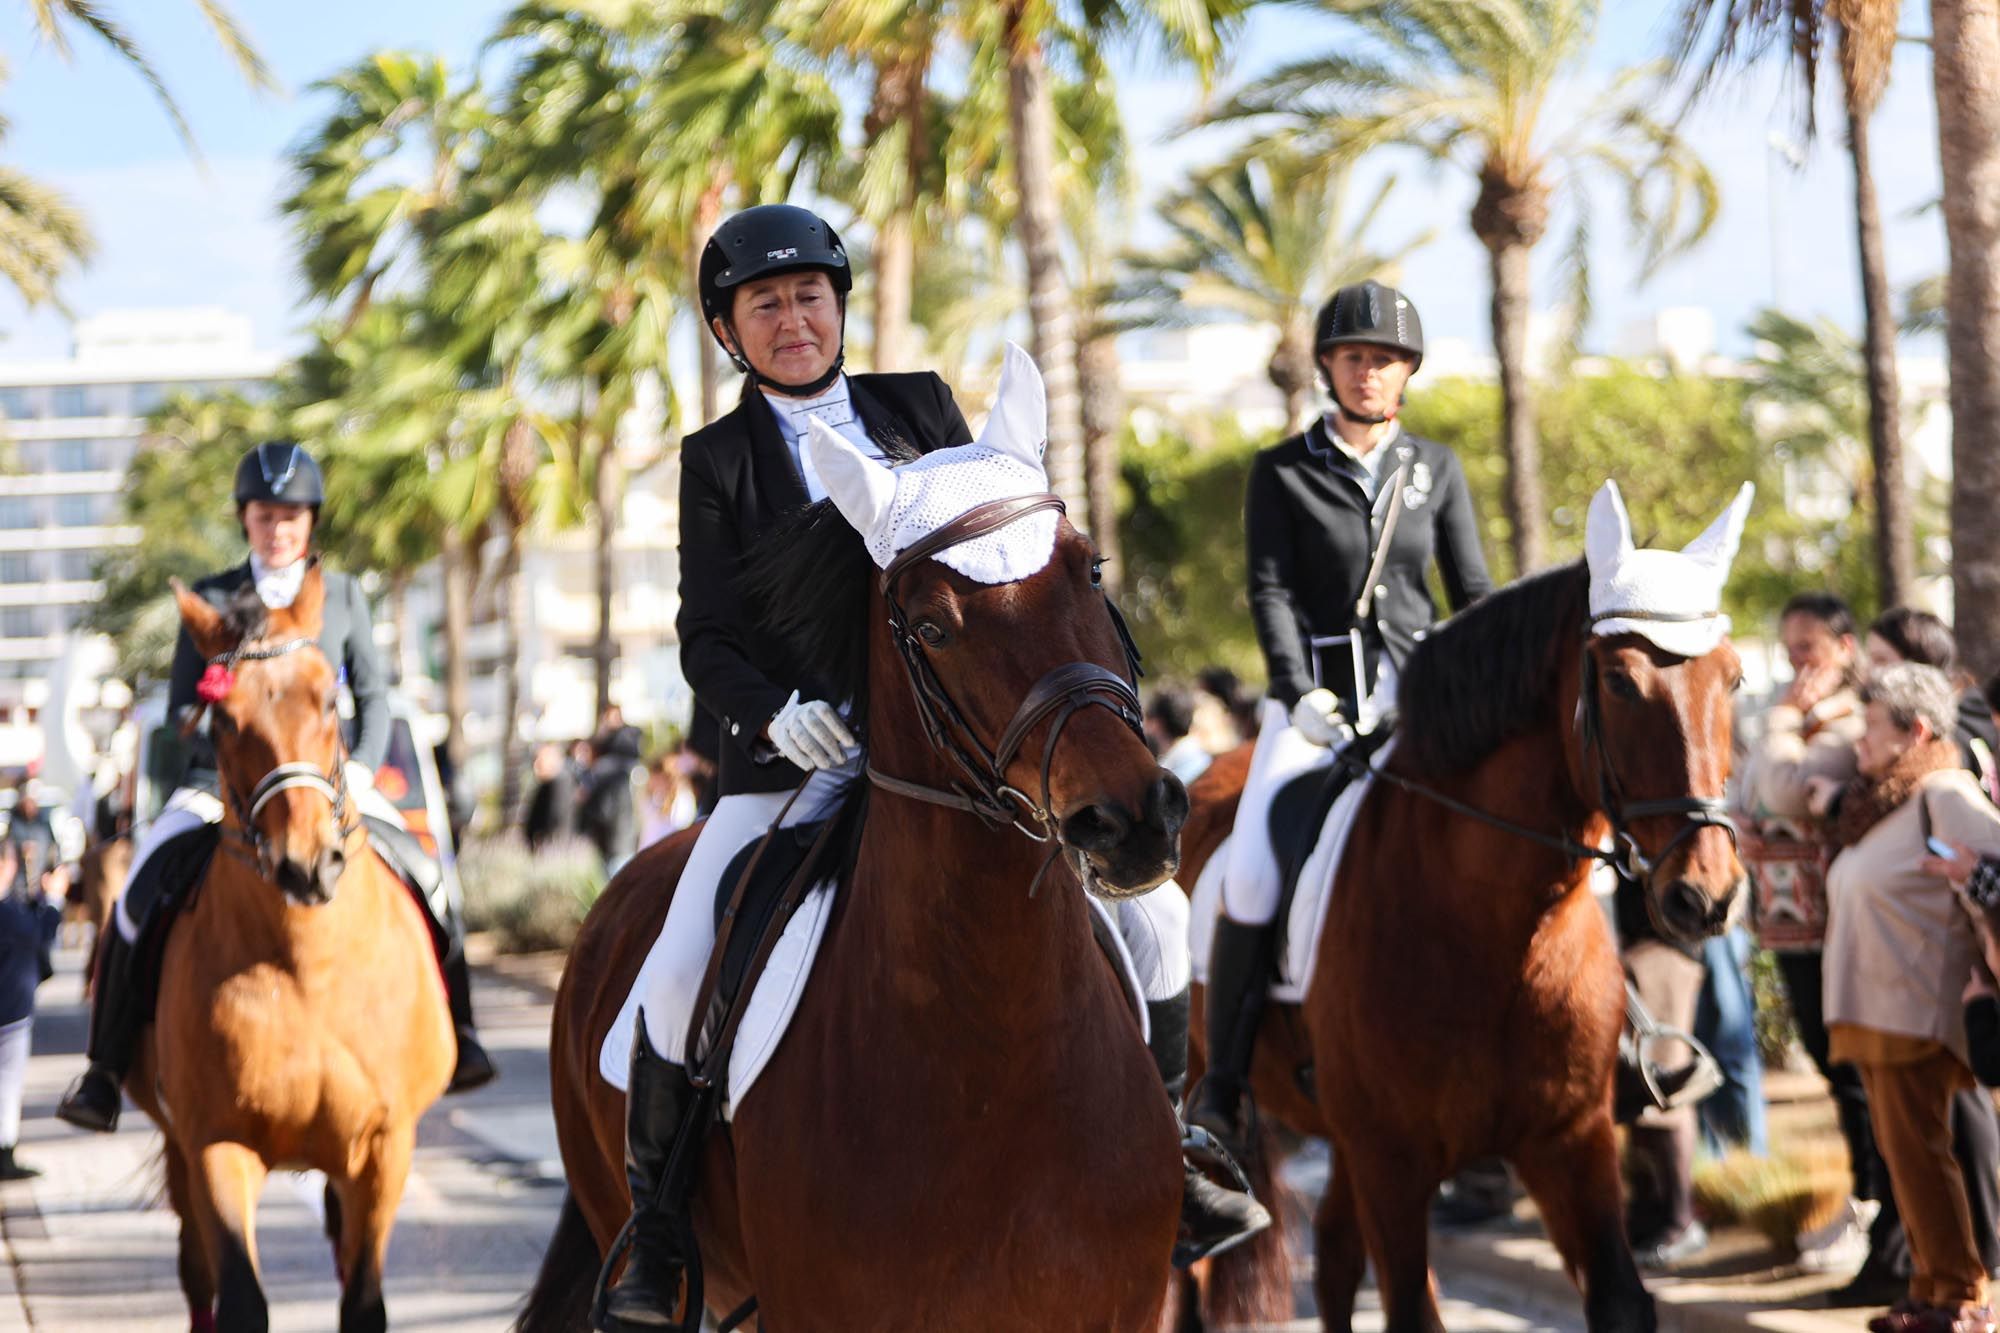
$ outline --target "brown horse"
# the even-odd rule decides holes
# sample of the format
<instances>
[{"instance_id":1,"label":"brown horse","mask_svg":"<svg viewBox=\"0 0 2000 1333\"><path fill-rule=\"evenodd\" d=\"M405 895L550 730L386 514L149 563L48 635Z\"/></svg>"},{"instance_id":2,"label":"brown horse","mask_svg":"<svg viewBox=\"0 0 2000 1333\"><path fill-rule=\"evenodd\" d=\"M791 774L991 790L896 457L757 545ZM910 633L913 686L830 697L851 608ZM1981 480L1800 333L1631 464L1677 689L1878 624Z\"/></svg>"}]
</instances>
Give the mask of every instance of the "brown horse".
<instances>
[{"instance_id":1,"label":"brown horse","mask_svg":"<svg viewBox=\"0 0 2000 1333\"><path fill-rule=\"evenodd\" d=\"M226 811L222 847L168 936L162 957L156 1016L125 1089L164 1131L169 1197L182 1221L179 1270L195 1330L262 1331L269 1323L258 1267L254 1212L268 1172L275 1168L318 1169L327 1175L328 1228L343 1286L339 1327L343 1333L386 1328L381 1269L422 1111L442 1094L453 1068L454 1040L443 987L423 921L393 872L371 852L343 785L335 671L316 646L325 588L314 567L291 608L269 612L248 598L223 613L176 584L181 616L196 648L234 681L210 708Z\"/></svg>"},{"instance_id":2,"label":"brown horse","mask_svg":"<svg viewBox=\"0 0 2000 1333\"><path fill-rule=\"evenodd\" d=\"M1652 808L1722 793L1731 765L1731 699L1741 668L1728 641L1698 659L1669 656L1636 635L1590 635L1587 570L1576 564L1509 586L1440 627L1417 649L1400 681L1400 729L1382 769L1410 786L1379 778L1359 811L1337 875L1305 1004L1270 1006L1259 1035L1251 1087L1263 1113L1334 1144L1334 1170L1317 1216L1317 1297L1326 1329L1348 1329L1365 1259L1373 1259L1391 1331L1440 1328L1428 1267L1428 1207L1439 1184L1470 1159L1499 1154L1517 1169L1584 1300L1592 1330L1651 1330L1655 1317L1625 1236L1610 1086L1624 1004L1620 963L1589 882L1594 861L1573 849L1600 846L1617 813L1646 858L1642 886L1665 933L1685 938L1716 930L1744 875L1729 830L1688 811ZM1228 832L1248 768L1248 750L1220 761L1191 790L1184 882L1193 884ZM1216 1263L1212 1296L1248 1297L1251 1317L1290 1317L1284 1240L1269 1233Z\"/></svg>"},{"instance_id":3,"label":"brown horse","mask_svg":"<svg viewBox=\"0 0 2000 1333\"><path fill-rule=\"evenodd\" d=\"M754 1295L765 1327L777 1329L1152 1331L1164 1305L1181 1191L1176 1122L1117 980L1094 945L1082 887L1065 862L1030 893L1051 852L1002 819L986 820L891 789L873 789L829 930L790 1030L726 1131L710 1139L694 1205L710 1310L720 1315ZM1051 564L1025 581L988 587L926 559L911 564L887 594L856 532L823 504L759 574L767 615L864 710L870 765L905 784L945 788L966 778L927 738L914 685L925 670L948 706L947 744L1001 755L1000 772L1021 798L1024 826L1045 811L1097 891L1117 897L1155 886L1173 872L1185 803L1180 783L1160 770L1135 729L1131 702L1032 719L1012 760L999 739L1062 671L1123 683L1128 661L1086 540L1062 523ZM640 853L595 904L572 952L555 1006L551 1047L555 1117L571 1194L518 1328L534 1333L583 1330L598 1259L628 1216L623 1096L598 1076L598 1052L662 920L693 835L684 834ZM907 614L908 638L892 638L891 609Z\"/></svg>"},{"instance_id":4,"label":"brown horse","mask_svg":"<svg viewBox=\"0 0 2000 1333\"><path fill-rule=\"evenodd\" d=\"M90 999L106 930L116 929L113 917L131 867L134 848L131 835L126 832L91 846L79 858L76 883L69 895L64 920L86 926L91 930L90 950L83 973L83 994L86 1001Z\"/></svg>"}]
</instances>

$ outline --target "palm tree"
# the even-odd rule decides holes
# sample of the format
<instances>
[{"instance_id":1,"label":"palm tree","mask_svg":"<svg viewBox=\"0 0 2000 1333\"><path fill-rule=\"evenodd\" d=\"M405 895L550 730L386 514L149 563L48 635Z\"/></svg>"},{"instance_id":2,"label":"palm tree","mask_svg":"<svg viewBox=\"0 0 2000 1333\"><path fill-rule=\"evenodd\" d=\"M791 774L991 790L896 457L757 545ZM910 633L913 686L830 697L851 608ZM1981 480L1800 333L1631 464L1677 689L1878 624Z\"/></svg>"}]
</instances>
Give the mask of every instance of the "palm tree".
<instances>
[{"instance_id":1,"label":"palm tree","mask_svg":"<svg viewBox=\"0 0 2000 1333\"><path fill-rule=\"evenodd\" d=\"M1992 75L2000 66L2000 0L1931 0L1932 52L1949 262L1946 308L1954 469L1951 514L1955 619L1962 651L1971 669L1984 673L2000 667L2000 519L1996 519L1992 497L2000 493L2000 89Z\"/></svg>"},{"instance_id":2,"label":"palm tree","mask_svg":"<svg viewBox=\"0 0 2000 1333\"><path fill-rule=\"evenodd\" d=\"M1469 223L1488 253L1492 287L1491 323L1503 397L1502 444L1508 467L1506 501L1516 570L1530 571L1545 562L1545 506L1527 358L1531 256L1560 208L1570 213L1571 310L1580 330L1588 309L1586 248L1593 181L1609 181L1621 188L1645 251L1645 273L1704 235L1718 209L1716 184L1684 140L1653 113L1650 87L1661 68L1630 69L1586 96L1577 86L1601 10L1601 0L1435 0L1317 0L1319 8L1342 21L1342 43L1333 50L1284 65L1239 93L1215 118L1271 118L1287 129L1304 154L1357 156L1379 147L1404 146L1463 170L1479 185Z\"/></svg>"},{"instance_id":3,"label":"palm tree","mask_svg":"<svg viewBox=\"0 0 2000 1333\"><path fill-rule=\"evenodd\" d=\"M1809 130L1823 47L1822 35L1830 26L1836 34L1854 183L1857 237L1862 282L1878 575L1884 605L1905 605L1914 589L1915 541L1910 499L1904 477L1896 351L1897 318L1893 309L1880 212L1872 170L1869 124L1888 79L1901 0L1794 0L1750 6L1732 4L1718 11L1717 0L1689 0L1682 15L1679 59L1702 59L1700 88L1728 63L1751 61L1780 46L1792 56L1801 79ZM1697 56L1714 19L1707 56Z\"/></svg>"},{"instance_id":4,"label":"palm tree","mask_svg":"<svg viewBox=\"0 0 2000 1333\"><path fill-rule=\"evenodd\" d=\"M1372 250L1365 239L1397 185L1392 175L1350 216L1351 165L1340 159L1307 157L1281 144L1271 144L1235 161L1197 173L1186 186L1156 206L1174 241L1162 251L1134 257L1128 264L1132 279L1124 294L1152 324L1227 314L1272 327L1278 334L1267 372L1285 401L1288 421L1295 425L1305 414L1318 374L1312 338L1316 308L1341 286L1371 278L1393 277L1397 264L1432 238L1427 232L1388 252Z\"/></svg>"},{"instance_id":5,"label":"palm tree","mask_svg":"<svg viewBox=\"0 0 2000 1333\"><path fill-rule=\"evenodd\" d=\"M85 219L62 194L11 168L0 166L0 273L30 306L59 302L56 283L74 265L87 261L95 252L95 243ZM0 118L0 136L4 135L7 123Z\"/></svg>"},{"instance_id":6,"label":"palm tree","mask_svg":"<svg viewBox=\"0 0 2000 1333\"><path fill-rule=\"evenodd\" d=\"M25 0L39 36L65 59L72 53L68 34L73 27L98 38L135 69L155 94L181 138L192 147L193 134L183 112L148 55L99 0ZM245 80L259 90L276 89L278 83L239 23L219 0L195 0L197 9Z\"/></svg>"}]
</instances>

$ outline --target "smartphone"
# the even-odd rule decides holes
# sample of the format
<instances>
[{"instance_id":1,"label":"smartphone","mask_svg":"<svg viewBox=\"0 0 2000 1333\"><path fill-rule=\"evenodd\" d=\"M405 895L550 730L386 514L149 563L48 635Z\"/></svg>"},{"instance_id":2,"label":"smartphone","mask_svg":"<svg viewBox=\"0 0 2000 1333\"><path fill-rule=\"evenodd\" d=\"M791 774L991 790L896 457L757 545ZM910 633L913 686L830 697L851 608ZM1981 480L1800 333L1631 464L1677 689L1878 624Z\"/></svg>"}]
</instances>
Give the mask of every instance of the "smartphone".
<instances>
[{"instance_id":1,"label":"smartphone","mask_svg":"<svg viewBox=\"0 0 2000 1333\"><path fill-rule=\"evenodd\" d=\"M1938 837L1933 836L1926 838L1926 846L1933 855L1948 860L1956 859L1958 854L1955 848Z\"/></svg>"}]
</instances>

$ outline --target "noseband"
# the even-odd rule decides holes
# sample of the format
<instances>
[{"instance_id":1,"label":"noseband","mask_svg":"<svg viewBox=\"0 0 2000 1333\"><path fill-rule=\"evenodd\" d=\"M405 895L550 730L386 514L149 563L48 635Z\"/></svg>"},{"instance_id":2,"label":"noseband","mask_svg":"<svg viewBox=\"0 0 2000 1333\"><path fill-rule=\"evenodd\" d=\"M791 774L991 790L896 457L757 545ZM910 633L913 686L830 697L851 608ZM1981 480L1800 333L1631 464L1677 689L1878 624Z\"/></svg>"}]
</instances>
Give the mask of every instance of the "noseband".
<instances>
[{"instance_id":1,"label":"noseband","mask_svg":"<svg viewBox=\"0 0 2000 1333\"><path fill-rule=\"evenodd\" d=\"M994 828L1010 826L1035 842L1052 844L1051 855L1029 889L1032 895L1055 860L1069 854L1084 879L1084 856L1067 846L1050 795L1052 767L1059 738L1069 721L1085 707L1105 707L1143 739L1142 713L1135 682L1141 673L1139 653L1115 604L1105 598L1126 655L1127 675L1120 675L1092 662L1071 662L1045 673L1026 694L994 747L987 748L933 670L920 637L912 631L896 591L900 580L915 564L953 546L1000 529L1035 512L1066 510L1062 499L1047 493L989 502L971 510L899 553L880 576L880 589L888 607L890 627L930 746L959 772L948 790L891 777L870 764L866 775L873 785L891 793L974 814ZM1039 799L1010 783L1005 773L1037 725L1053 719L1041 758Z\"/></svg>"},{"instance_id":2,"label":"noseband","mask_svg":"<svg viewBox=\"0 0 2000 1333\"><path fill-rule=\"evenodd\" d=\"M338 743L331 774L306 761L281 764L271 769L253 788L246 799L237 790L217 759L217 781L223 797L239 826L234 838L248 849L249 857L261 872L264 865L267 839L255 821L272 800L285 791L300 789L312 790L328 799L338 834L343 841L358 825L348 819L349 794L345 774L345 743ZM272 660L305 649L318 650L312 638L302 637L263 647L243 645L208 660L207 667L219 667L232 676L238 662Z\"/></svg>"}]
</instances>

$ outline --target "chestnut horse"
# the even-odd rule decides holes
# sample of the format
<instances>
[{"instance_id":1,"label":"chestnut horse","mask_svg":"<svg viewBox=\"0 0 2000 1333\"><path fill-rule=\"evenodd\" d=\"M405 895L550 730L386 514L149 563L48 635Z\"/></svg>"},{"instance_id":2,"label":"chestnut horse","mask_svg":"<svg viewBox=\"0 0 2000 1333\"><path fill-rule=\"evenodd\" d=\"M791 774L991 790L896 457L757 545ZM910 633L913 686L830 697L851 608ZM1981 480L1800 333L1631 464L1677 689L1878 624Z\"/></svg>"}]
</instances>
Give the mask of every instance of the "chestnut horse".
<instances>
[{"instance_id":1,"label":"chestnut horse","mask_svg":"<svg viewBox=\"0 0 2000 1333\"><path fill-rule=\"evenodd\" d=\"M1173 874L1186 797L1140 739L1123 637L1101 590L1090 543L1063 522L1049 566L1021 582L987 586L920 558L893 580L878 574L855 530L823 501L754 574L765 616L862 708L871 768L900 782L854 793L868 803L839 899L790 1030L727 1127L709 1138L693 1204L709 1310L719 1316L753 1297L767 1329L1152 1331L1161 1320L1181 1192L1177 1122L1118 981L1094 943L1083 889L1067 858L1043 876L1053 845L1077 854L1092 890L1113 897L1144 891ZM554 1008L551 1053L555 1121L571 1193L518 1328L533 1333L583 1331L599 1260L628 1216L624 1096L599 1076L599 1051L664 917L693 832L643 850L595 903L572 951ZM904 787L972 789L950 755L1000 754L996 776L1025 797L1009 816L988 819L911 796ZM1057 710L1034 722L1025 703L1084 677L1115 688L1115 706ZM1046 813L1058 842L1030 842L1009 820L1032 826ZM944 710L943 747L933 748L919 707ZM1022 736L1011 758L1002 733Z\"/></svg>"},{"instance_id":2,"label":"chestnut horse","mask_svg":"<svg viewBox=\"0 0 2000 1333\"><path fill-rule=\"evenodd\" d=\"M1437 1187L1467 1161L1497 1154L1515 1166L1584 1300L1591 1330L1652 1330L1655 1316L1625 1238L1610 1086L1625 1002L1620 961L1589 881L1614 816L1640 850L1641 886L1662 932L1684 939L1718 930L1744 875L1729 828L1690 808L1722 794L1731 765L1731 699L1741 668L1727 640L1701 658L1672 657L1638 636L1589 633L1588 572L1580 563L1511 584L1447 622L1418 646L1400 680L1398 734L1355 820L1336 878L1305 1003L1267 1009L1252 1070L1252 1091L1263 1114L1333 1143L1333 1171L1317 1215L1317 1299L1326 1329L1347 1330L1366 1259L1373 1259L1390 1331L1441 1328L1428 1269L1428 1210ZM1290 1317L1289 1265L1276 1228L1216 1262L1211 1294L1254 1318ZM1194 883L1229 831L1248 768L1247 746L1193 784L1183 883Z\"/></svg>"},{"instance_id":3,"label":"chestnut horse","mask_svg":"<svg viewBox=\"0 0 2000 1333\"><path fill-rule=\"evenodd\" d=\"M455 1039L425 922L392 871L372 853L344 785L335 670L316 647L325 587L315 566L291 608L267 612L252 595L223 612L175 584L183 625L226 693L209 706L225 810L222 846L165 940L155 1018L125 1088L163 1130L169 1198L181 1219L179 1272L195 1330L259 1333L269 1325L260 1279L254 1213L267 1173L277 1167L325 1172L328 1228L342 1284L340 1333L385 1329L382 1269L393 1218L407 1178L419 1115L444 1092L453 1064Z\"/></svg>"},{"instance_id":4,"label":"chestnut horse","mask_svg":"<svg viewBox=\"0 0 2000 1333\"><path fill-rule=\"evenodd\" d=\"M83 999L91 998L99 957L103 948L105 930L117 929L113 920L118 899L123 892L133 857L133 841L130 832L123 832L88 848L79 859L76 884L70 892L64 920L88 926L91 932L91 943L83 974Z\"/></svg>"}]
</instances>

